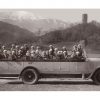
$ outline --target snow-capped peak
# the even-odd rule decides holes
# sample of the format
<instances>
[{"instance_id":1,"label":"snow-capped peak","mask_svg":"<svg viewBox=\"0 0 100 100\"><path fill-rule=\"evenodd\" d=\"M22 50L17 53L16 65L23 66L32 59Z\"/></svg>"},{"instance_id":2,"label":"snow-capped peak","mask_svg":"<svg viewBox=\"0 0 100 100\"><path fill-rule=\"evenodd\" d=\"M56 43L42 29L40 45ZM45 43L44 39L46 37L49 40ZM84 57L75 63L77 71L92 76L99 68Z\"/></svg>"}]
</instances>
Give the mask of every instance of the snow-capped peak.
<instances>
[{"instance_id":1,"label":"snow-capped peak","mask_svg":"<svg viewBox=\"0 0 100 100\"><path fill-rule=\"evenodd\" d=\"M33 13L25 11L13 11L15 12L11 12L9 17L13 19L14 20L28 20L26 19L30 20L28 19L34 20L38 18L33 14Z\"/></svg>"},{"instance_id":2,"label":"snow-capped peak","mask_svg":"<svg viewBox=\"0 0 100 100\"><path fill-rule=\"evenodd\" d=\"M32 12L21 10L19 11L12 11L4 12L0 12L0 19L5 19L18 20L20 21L25 20L35 20L43 18L41 17L36 15Z\"/></svg>"}]
</instances>

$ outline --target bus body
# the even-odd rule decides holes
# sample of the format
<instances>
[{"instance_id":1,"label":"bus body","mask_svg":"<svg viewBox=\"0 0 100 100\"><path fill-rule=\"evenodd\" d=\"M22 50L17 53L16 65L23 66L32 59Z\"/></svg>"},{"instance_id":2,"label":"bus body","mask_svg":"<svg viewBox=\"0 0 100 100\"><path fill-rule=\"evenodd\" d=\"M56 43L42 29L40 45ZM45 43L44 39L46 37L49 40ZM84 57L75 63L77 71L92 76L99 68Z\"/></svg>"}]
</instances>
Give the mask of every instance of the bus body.
<instances>
[{"instance_id":1,"label":"bus body","mask_svg":"<svg viewBox=\"0 0 100 100\"><path fill-rule=\"evenodd\" d=\"M74 76L79 74L84 75L88 75L87 77L83 77L88 79L90 78L94 79L92 77L95 75L93 74L100 70L99 67L100 69L100 58L88 58L87 61L83 62L73 62L57 61L0 61L0 76L3 77L11 76L15 76L15 75L19 77L21 76L22 72L28 69L34 69L40 78L43 75L59 75L57 76L61 75L66 76L70 75L74 75ZM26 72L28 73L27 70ZM31 73L30 71L29 73ZM34 83L36 83L35 81Z\"/></svg>"}]
</instances>

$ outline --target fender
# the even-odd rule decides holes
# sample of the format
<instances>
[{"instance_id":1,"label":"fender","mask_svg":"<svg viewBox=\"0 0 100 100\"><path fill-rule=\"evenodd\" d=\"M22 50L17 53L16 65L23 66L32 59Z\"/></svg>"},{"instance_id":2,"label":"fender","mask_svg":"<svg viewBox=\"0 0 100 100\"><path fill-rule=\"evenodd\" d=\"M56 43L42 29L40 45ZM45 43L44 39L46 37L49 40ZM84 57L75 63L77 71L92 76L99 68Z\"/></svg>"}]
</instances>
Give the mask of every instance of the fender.
<instances>
[{"instance_id":1,"label":"fender","mask_svg":"<svg viewBox=\"0 0 100 100\"><path fill-rule=\"evenodd\" d=\"M92 77L98 69L99 70L100 70L100 66L99 66L88 76L90 77L86 78L87 80L92 78Z\"/></svg>"},{"instance_id":2,"label":"fender","mask_svg":"<svg viewBox=\"0 0 100 100\"><path fill-rule=\"evenodd\" d=\"M20 79L22 74L24 70L31 69L35 69L39 75L39 71L33 66L28 66L24 68L21 72L19 76L19 80Z\"/></svg>"}]
</instances>

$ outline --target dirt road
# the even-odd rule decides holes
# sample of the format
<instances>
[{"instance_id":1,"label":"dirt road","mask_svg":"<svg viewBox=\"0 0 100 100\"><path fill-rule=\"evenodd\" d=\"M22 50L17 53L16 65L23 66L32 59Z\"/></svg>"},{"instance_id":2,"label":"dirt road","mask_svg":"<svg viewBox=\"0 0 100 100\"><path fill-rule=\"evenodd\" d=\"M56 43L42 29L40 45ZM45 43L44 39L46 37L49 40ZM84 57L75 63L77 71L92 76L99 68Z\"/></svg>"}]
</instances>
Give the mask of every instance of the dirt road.
<instances>
[{"instance_id":1,"label":"dirt road","mask_svg":"<svg viewBox=\"0 0 100 100\"><path fill-rule=\"evenodd\" d=\"M66 79L68 80L64 79L43 79L38 82L38 84L34 85L28 85L24 84L19 80L13 80L9 79L11 80L5 79L0 79L0 91L98 91L100 90L100 86L98 85L92 84L94 83L90 80L82 80L78 79L76 80L68 79L70 80Z\"/></svg>"}]
</instances>

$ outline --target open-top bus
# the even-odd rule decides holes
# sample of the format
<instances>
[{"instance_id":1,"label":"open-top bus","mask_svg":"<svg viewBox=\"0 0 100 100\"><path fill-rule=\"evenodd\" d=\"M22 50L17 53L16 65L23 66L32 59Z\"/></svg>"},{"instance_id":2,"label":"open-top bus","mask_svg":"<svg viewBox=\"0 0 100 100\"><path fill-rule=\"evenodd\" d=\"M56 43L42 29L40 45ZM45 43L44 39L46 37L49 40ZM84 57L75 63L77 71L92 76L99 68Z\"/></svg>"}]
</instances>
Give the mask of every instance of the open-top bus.
<instances>
[{"instance_id":1,"label":"open-top bus","mask_svg":"<svg viewBox=\"0 0 100 100\"><path fill-rule=\"evenodd\" d=\"M73 77L71 78L76 78L80 77L78 78L88 79L92 79L96 84L100 84L100 58L86 58L88 59L84 62L76 62L60 61L50 61L52 60L48 61L0 61L0 78L13 77L17 77L23 80L21 81L26 84L33 84L37 83L40 78L46 77L50 78L51 77L59 77L57 78L61 77L68 78Z\"/></svg>"}]
</instances>

